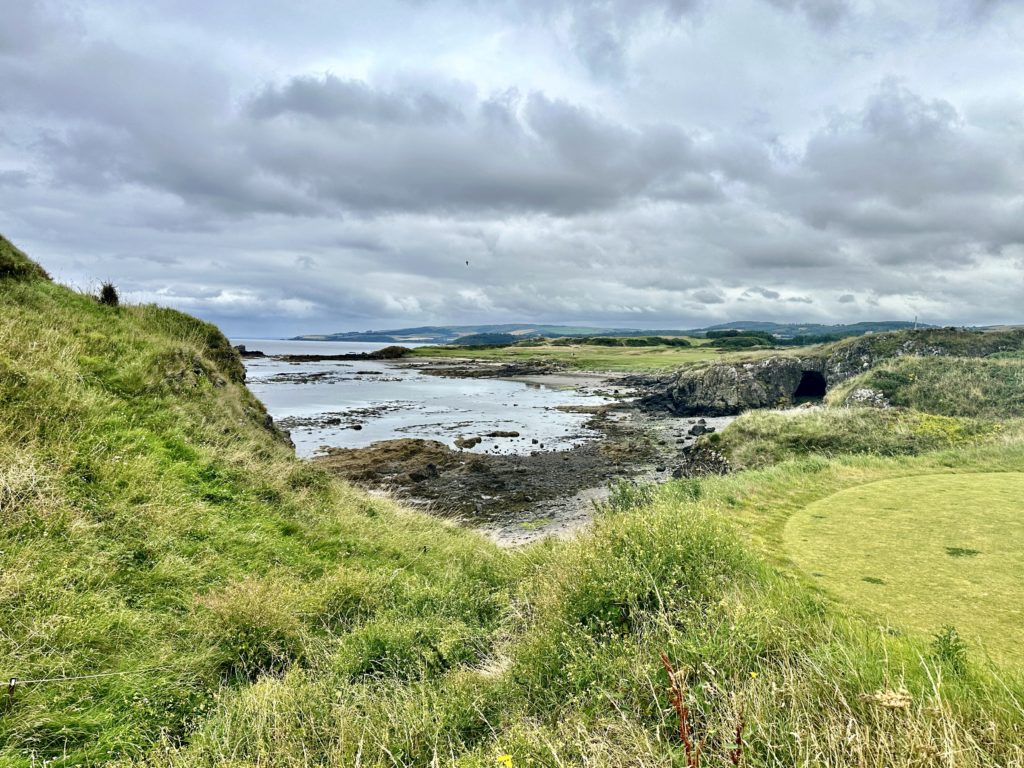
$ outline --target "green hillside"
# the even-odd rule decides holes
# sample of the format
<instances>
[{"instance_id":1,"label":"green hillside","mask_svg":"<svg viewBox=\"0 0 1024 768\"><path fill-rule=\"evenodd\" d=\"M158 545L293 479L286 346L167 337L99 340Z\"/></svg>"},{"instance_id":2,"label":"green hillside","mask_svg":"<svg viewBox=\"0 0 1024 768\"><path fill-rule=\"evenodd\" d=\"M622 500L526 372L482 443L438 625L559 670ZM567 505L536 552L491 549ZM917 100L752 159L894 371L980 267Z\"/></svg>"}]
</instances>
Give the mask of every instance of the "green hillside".
<instances>
[{"instance_id":1,"label":"green hillside","mask_svg":"<svg viewBox=\"0 0 1024 768\"><path fill-rule=\"evenodd\" d=\"M791 564L780 542L788 516L846 488L895 476L1020 469L1024 452L1017 438L985 439L911 455L821 456L805 452L758 471L674 483L642 493L623 485L589 531L573 542L548 542L518 551L500 551L477 535L362 493L295 459L243 382L241 362L216 327L154 305L109 307L49 281L44 272L3 241L0 280L0 674L24 681L0 705L0 765L325 766L654 766L695 764L680 734L680 711L704 754L699 764L773 766L925 765L1000 766L1024 762L1024 681L1017 667L989 660L967 634L964 647L932 642L928 622L908 628L836 602Z\"/></svg>"}]
</instances>

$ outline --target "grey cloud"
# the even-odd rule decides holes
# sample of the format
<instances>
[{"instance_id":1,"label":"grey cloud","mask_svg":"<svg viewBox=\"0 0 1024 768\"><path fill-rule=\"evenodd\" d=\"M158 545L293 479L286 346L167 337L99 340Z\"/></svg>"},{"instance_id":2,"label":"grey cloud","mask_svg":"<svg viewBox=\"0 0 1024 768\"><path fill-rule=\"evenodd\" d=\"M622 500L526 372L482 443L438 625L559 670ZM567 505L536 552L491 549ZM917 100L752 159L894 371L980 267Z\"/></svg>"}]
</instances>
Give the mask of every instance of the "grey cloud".
<instances>
[{"instance_id":1,"label":"grey cloud","mask_svg":"<svg viewBox=\"0 0 1024 768\"><path fill-rule=\"evenodd\" d=\"M779 171L765 186L774 188L781 205L815 228L874 241L874 253L880 262L919 260L925 252L932 259L964 262L970 254L1021 242L1021 228L1012 224L1005 212L1021 208L1011 203L1024 176L1024 155L1019 134L1009 127L982 127L969 123L949 101L924 98L891 80L869 97L861 111L840 113L809 139L804 157L791 170Z\"/></svg>"},{"instance_id":2,"label":"grey cloud","mask_svg":"<svg viewBox=\"0 0 1024 768\"><path fill-rule=\"evenodd\" d=\"M909 207L940 195L1004 189L1012 185L1012 178L998 150L979 141L964 129L959 115L953 105L941 100L927 101L890 81L874 95L860 114L837 116L825 131L814 136L808 144L803 168L830 189L855 194L860 197L886 200L899 207Z\"/></svg>"},{"instance_id":3,"label":"grey cloud","mask_svg":"<svg viewBox=\"0 0 1024 768\"><path fill-rule=\"evenodd\" d=\"M330 74L321 78L306 76L296 77L280 88L267 85L248 105L249 113L259 119L266 119L289 113L325 120L338 119L356 120L372 124L387 123L405 123L428 124L460 119L461 113L457 106L436 95L424 92L412 93L390 93L371 89L364 81L344 80Z\"/></svg>"},{"instance_id":4,"label":"grey cloud","mask_svg":"<svg viewBox=\"0 0 1024 768\"><path fill-rule=\"evenodd\" d=\"M892 4L893 28L880 29L866 6L801 0L751 0L728 12L724 4L564 0L468 5L458 0L370 6L313 0L299 8L254 14L247 4L156 1L145 8L94 0L77 20L53 5L20 1L0 35L0 229L43 260L59 278L79 283L115 276L133 296L172 303L238 329L280 333L480 319L581 320L679 327L746 317L832 321L871 314L955 322L1004 319L1024 303L1024 155L1017 83L990 63L1018 55L988 23L957 21L950 1L937 11ZM1008 38L1024 24L1024 14L1005 2L998 10ZM771 46L753 45L753 24L772 33Z\"/></svg>"},{"instance_id":5,"label":"grey cloud","mask_svg":"<svg viewBox=\"0 0 1024 768\"><path fill-rule=\"evenodd\" d=\"M41 0L5 0L3 11L3 22L0 26L0 57L21 55L45 44L56 29L69 22L65 14L52 7L52 3L46 3Z\"/></svg>"},{"instance_id":6,"label":"grey cloud","mask_svg":"<svg viewBox=\"0 0 1024 768\"><path fill-rule=\"evenodd\" d=\"M743 292L744 297L760 296L767 299L776 300L781 297L780 292L762 287L752 287Z\"/></svg>"},{"instance_id":7,"label":"grey cloud","mask_svg":"<svg viewBox=\"0 0 1024 768\"><path fill-rule=\"evenodd\" d=\"M39 67L0 67L0 76L14 86L8 109L17 107L46 120L62 120L60 130L42 129L38 145L56 182L97 189L128 182L177 195L188 203L237 215L264 211L292 215L323 215L332 210L374 214L390 211L524 210L569 214L614 206L631 197L712 200L717 190L684 131L669 125L626 127L585 108L535 92L523 97L513 90L481 99L457 84L442 83L433 90L384 90L350 78L297 76L278 86L266 85L234 110L219 77L155 61L103 44L74 49ZM453 101L448 93L463 93L462 101Z\"/></svg>"},{"instance_id":8,"label":"grey cloud","mask_svg":"<svg viewBox=\"0 0 1024 768\"><path fill-rule=\"evenodd\" d=\"M564 215L613 206L630 197L659 197L680 193L675 183L703 172L688 136L677 128L662 126L627 128L577 106L536 93L522 98L513 93L469 104L461 110L465 119L439 126L431 119L343 126L332 120L311 119L299 123L262 120L243 127L244 143L252 165L296 188L307 189L315 201L367 213L402 210L444 211L465 210L542 210ZM302 83L306 115L320 114L316 94L333 103L337 84L327 77L316 86L307 80ZM266 91L257 98L260 104L268 98Z\"/></svg>"},{"instance_id":9,"label":"grey cloud","mask_svg":"<svg viewBox=\"0 0 1024 768\"><path fill-rule=\"evenodd\" d=\"M526 4L542 8L545 15L566 7L571 17L570 30L575 53L593 76L604 79L621 78L628 72L628 48L636 29L648 23L659 25L674 25L700 12L705 6L705 0L604 0L600 2L585 0L563 0L563 2Z\"/></svg>"},{"instance_id":10,"label":"grey cloud","mask_svg":"<svg viewBox=\"0 0 1024 768\"><path fill-rule=\"evenodd\" d=\"M31 181L32 177L29 173L22 171L11 171L0 170L0 186L16 188L25 188Z\"/></svg>"},{"instance_id":11,"label":"grey cloud","mask_svg":"<svg viewBox=\"0 0 1024 768\"><path fill-rule=\"evenodd\" d=\"M714 304L724 304L725 298L721 292L716 290L705 289L693 292L692 297L695 301L705 305Z\"/></svg>"},{"instance_id":12,"label":"grey cloud","mask_svg":"<svg viewBox=\"0 0 1024 768\"><path fill-rule=\"evenodd\" d=\"M766 0L771 4L789 11L798 11L805 15L814 25L824 29L832 28L851 12L849 0Z\"/></svg>"}]
</instances>

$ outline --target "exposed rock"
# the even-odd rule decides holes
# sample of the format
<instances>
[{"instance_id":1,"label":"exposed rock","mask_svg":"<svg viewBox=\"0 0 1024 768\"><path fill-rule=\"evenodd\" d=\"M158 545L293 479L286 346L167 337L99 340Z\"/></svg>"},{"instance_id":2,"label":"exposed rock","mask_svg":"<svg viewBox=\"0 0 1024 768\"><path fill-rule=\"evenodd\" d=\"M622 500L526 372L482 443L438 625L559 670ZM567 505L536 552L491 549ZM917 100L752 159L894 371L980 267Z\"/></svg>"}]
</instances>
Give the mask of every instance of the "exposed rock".
<instances>
[{"instance_id":1,"label":"exposed rock","mask_svg":"<svg viewBox=\"0 0 1024 768\"><path fill-rule=\"evenodd\" d=\"M474 447L482 442L482 437L479 436L469 437L458 436L454 441L455 445L460 449L469 449Z\"/></svg>"},{"instance_id":2,"label":"exposed rock","mask_svg":"<svg viewBox=\"0 0 1024 768\"><path fill-rule=\"evenodd\" d=\"M517 518L525 507L536 502L570 496L584 489L604 486L613 478L637 472L635 467L618 470L604 443L592 442L567 451L536 452L531 456L470 453L454 450L442 443L428 440L400 439L378 442L360 449L329 448L313 460L339 475L367 487L388 489L410 503L427 504L437 512L467 514L479 519L509 520ZM653 458L654 450L637 445L634 425L608 425L612 433L627 430L620 438L630 443L629 455L640 464Z\"/></svg>"},{"instance_id":3,"label":"exposed rock","mask_svg":"<svg viewBox=\"0 0 1024 768\"><path fill-rule=\"evenodd\" d=\"M845 404L850 405L860 405L881 408L890 408L891 404L882 391L871 388L856 388L845 398Z\"/></svg>"},{"instance_id":4,"label":"exposed rock","mask_svg":"<svg viewBox=\"0 0 1024 768\"><path fill-rule=\"evenodd\" d=\"M373 483L377 483L404 475L410 478L412 474L427 476L425 472L426 466L433 465L436 473L438 467L454 466L460 462L459 454L441 442L415 439L398 439L375 443L367 449L330 448L324 457L317 460L336 472L352 480Z\"/></svg>"},{"instance_id":5,"label":"exposed rock","mask_svg":"<svg viewBox=\"0 0 1024 768\"><path fill-rule=\"evenodd\" d=\"M312 354L288 354L271 356L276 359L288 362L350 361L369 360L393 360L401 358L411 353L411 349L399 346L390 346L372 352L352 353L334 355Z\"/></svg>"},{"instance_id":6,"label":"exposed rock","mask_svg":"<svg viewBox=\"0 0 1024 768\"><path fill-rule=\"evenodd\" d=\"M450 378L506 378L554 374L563 370L562 366L550 361L516 361L508 362L475 360L467 362L443 360L419 360L414 367L425 373Z\"/></svg>"},{"instance_id":7,"label":"exposed rock","mask_svg":"<svg viewBox=\"0 0 1024 768\"><path fill-rule=\"evenodd\" d=\"M498 430L487 433L485 436L489 438L513 438L520 437L520 432L516 431L508 431Z\"/></svg>"},{"instance_id":8,"label":"exposed rock","mask_svg":"<svg viewBox=\"0 0 1024 768\"><path fill-rule=\"evenodd\" d=\"M666 407L677 415L732 415L751 408L776 407L790 403L805 374L809 372L823 375L826 368L826 360L814 357L802 358L775 356L752 362L714 365L703 368L692 368L681 370L669 384L665 395L645 399L644 406ZM691 430L691 434L697 435L703 432Z\"/></svg>"},{"instance_id":9,"label":"exposed rock","mask_svg":"<svg viewBox=\"0 0 1024 768\"><path fill-rule=\"evenodd\" d=\"M266 354L258 350L248 350L245 345L236 345L234 348L242 358L265 358Z\"/></svg>"},{"instance_id":10,"label":"exposed rock","mask_svg":"<svg viewBox=\"0 0 1024 768\"><path fill-rule=\"evenodd\" d=\"M997 352L1024 349L1024 330L990 331L971 331L952 329L929 329L867 335L842 341L824 349L820 355L796 357L778 355L751 362L718 364L684 369L656 384L654 393L642 399L640 404L650 410L667 410L678 415L723 415L736 414L748 409L789 406L803 394L822 396L824 387L830 387L870 369L883 360L906 356L986 356Z\"/></svg>"},{"instance_id":11,"label":"exposed rock","mask_svg":"<svg viewBox=\"0 0 1024 768\"><path fill-rule=\"evenodd\" d=\"M264 411L262 420L264 428L268 431L276 438L288 445L294 449L295 447L290 431L276 424L272 416Z\"/></svg>"},{"instance_id":12,"label":"exposed rock","mask_svg":"<svg viewBox=\"0 0 1024 768\"><path fill-rule=\"evenodd\" d=\"M685 451L681 458L681 463L673 471L672 476L677 479L685 477L697 477L728 474L731 470L730 462L720 453L704 445L695 445L694 447Z\"/></svg>"}]
</instances>

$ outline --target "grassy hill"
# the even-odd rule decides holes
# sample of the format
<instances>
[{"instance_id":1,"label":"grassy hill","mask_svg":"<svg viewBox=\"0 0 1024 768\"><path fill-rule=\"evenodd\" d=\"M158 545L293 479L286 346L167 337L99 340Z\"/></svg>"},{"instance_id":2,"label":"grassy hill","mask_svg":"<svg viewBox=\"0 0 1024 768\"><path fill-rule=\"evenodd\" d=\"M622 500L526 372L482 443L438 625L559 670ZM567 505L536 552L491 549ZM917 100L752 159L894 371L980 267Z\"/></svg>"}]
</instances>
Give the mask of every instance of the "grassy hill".
<instances>
[{"instance_id":1,"label":"grassy hill","mask_svg":"<svg viewBox=\"0 0 1024 768\"><path fill-rule=\"evenodd\" d=\"M688 765L679 712L703 748L702 765L730 765L730 749L744 765L1012 765L1024 760L1024 681L1016 667L989 661L976 645L933 642L927 630L884 624L868 610L838 605L792 565L781 545L786 519L813 503L857 484L897 476L1020 469L1024 456L1020 441L1004 437L898 457L800 454L759 471L676 482L646 493L621 487L589 532L575 541L502 552L470 532L363 494L294 458L243 383L242 365L216 327L154 305L110 307L60 286L6 241L0 241L0 674L26 681L0 702L0 765L331 766Z\"/></svg>"}]
</instances>

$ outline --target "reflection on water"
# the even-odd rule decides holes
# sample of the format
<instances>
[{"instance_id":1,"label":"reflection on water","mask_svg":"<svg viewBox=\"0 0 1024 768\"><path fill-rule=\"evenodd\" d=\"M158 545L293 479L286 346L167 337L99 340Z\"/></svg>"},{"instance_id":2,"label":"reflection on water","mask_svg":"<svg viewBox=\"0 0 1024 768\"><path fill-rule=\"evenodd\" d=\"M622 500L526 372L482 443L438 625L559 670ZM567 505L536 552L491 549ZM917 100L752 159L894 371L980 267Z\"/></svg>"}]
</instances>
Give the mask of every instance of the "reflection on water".
<instances>
[{"instance_id":1,"label":"reflection on water","mask_svg":"<svg viewBox=\"0 0 1024 768\"><path fill-rule=\"evenodd\" d=\"M519 436L485 438L473 451L524 454L539 450L565 450L597 435L585 427L588 415L558 411L557 406L603 404L607 399L570 390L492 379L462 379L431 376L381 361L328 361L312 363L292 363L266 358L246 358L249 388L263 401L276 421L290 430L299 456L311 456L323 447L363 447L377 441L399 438L435 439L454 447L456 438L498 432L519 432ZM233 342L269 354L344 354L372 351L388 345L379 344L238 339Z\"/></svg>"}]
</instances>

